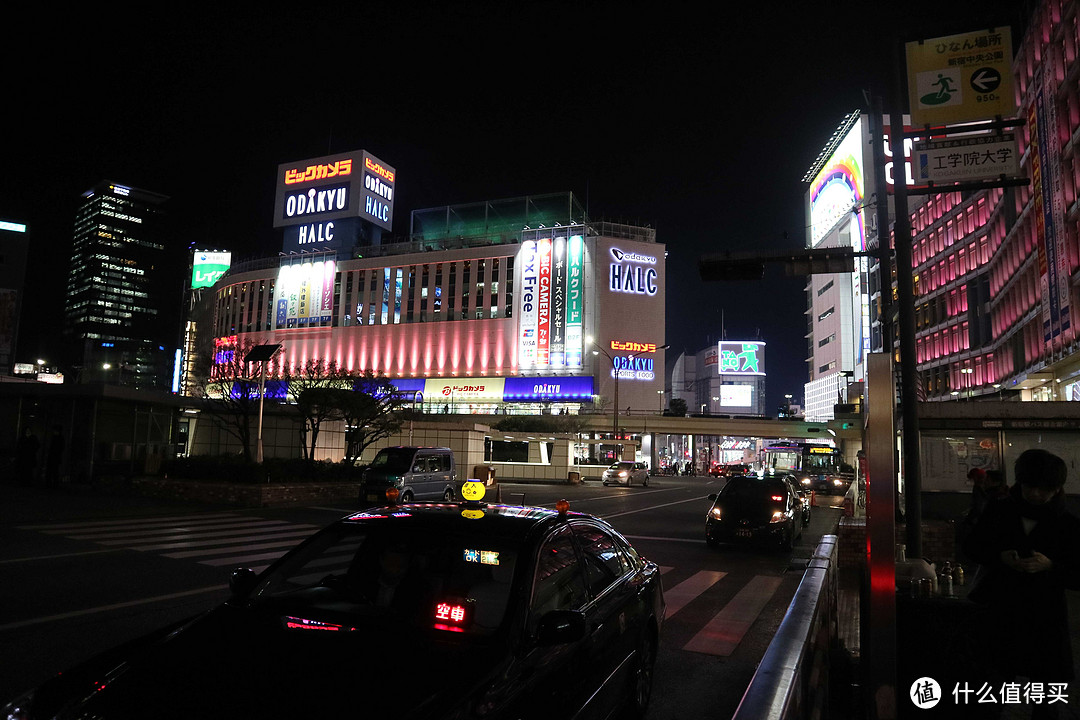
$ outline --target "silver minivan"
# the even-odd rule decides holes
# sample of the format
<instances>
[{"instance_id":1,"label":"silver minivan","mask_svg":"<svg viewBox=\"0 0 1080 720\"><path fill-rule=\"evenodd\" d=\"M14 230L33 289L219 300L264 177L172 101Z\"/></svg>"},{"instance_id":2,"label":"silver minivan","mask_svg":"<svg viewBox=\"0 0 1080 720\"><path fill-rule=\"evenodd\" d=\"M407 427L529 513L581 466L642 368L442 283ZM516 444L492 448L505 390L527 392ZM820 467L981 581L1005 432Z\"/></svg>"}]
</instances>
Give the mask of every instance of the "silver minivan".
<instances>
[{"instance_id":1,"label":"silver minivan","mask_svg":"<svg viewBox=\"0 0 1080 720\"><path fill-rule=\"evenodd\" d=\"M453 450L443 447L420 447L398 446L381 449L363 474L359 500L363 503L409 502L415 500L434 500L453 501L458 493L456 468Z\"/></svg>"}]
</instances>

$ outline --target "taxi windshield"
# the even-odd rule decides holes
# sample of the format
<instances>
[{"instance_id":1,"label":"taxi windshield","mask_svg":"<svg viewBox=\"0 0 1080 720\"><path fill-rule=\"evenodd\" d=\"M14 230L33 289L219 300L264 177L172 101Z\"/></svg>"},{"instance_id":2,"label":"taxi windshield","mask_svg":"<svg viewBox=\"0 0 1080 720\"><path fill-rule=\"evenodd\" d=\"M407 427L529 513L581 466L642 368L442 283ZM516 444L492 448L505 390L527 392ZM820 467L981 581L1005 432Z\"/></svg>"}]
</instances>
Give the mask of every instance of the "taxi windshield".
<instances>
[{"instance_id":1,"label":"taxi windshield","mask_svg":"<svg viewBox=\"0 0 1080 720\"><path fill-rule=\"evenodd\" d=\"M516 562L516 549L503 540L433 532L387 517L369 523L335 525L298 548L261 582L252 595L254 602L277 608L293 617L324 619L329 612L338 625L355 621L357 630L387 623L402 623L418 629L428 628L452 634L490 635L500 627L506 614Z\"/></svg>"},{"instance_id":2,"label":"taxi windshield","mask_svg":"<svg viewBox=\"0 0 1080 720\"><path fill-rule=\"evenodd\" d=\"M608 468L611 470L628 470L633 467L633 463L629 462L618 462L613 464Z\"/></svg>"}]
</instances>

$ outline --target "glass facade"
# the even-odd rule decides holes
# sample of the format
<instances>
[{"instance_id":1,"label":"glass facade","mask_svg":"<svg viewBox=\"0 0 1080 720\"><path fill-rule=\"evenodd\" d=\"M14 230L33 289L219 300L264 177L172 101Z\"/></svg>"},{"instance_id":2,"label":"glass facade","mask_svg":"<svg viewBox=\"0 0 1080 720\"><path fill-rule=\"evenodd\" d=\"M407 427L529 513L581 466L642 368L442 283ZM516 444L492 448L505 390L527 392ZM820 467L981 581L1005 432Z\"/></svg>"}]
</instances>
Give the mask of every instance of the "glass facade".
<instances>
[{"instance_id":1,"label":"glass facade","mask_svg":"<svg viewBox=\"0 0 1080 720\"><path fill-rule=\"evenodd\" d=\"M64 331L72 356L82 382L97 382L163 389L168 388L168 346L174 343L175 330L162 316L167 303L176 301L166 293L162 275L166 264L166 248L162 232L162 206L167 196L109 183L102 183L83 194L75 222L73 248L64 303Z\"/></svg>"}]
</instances>

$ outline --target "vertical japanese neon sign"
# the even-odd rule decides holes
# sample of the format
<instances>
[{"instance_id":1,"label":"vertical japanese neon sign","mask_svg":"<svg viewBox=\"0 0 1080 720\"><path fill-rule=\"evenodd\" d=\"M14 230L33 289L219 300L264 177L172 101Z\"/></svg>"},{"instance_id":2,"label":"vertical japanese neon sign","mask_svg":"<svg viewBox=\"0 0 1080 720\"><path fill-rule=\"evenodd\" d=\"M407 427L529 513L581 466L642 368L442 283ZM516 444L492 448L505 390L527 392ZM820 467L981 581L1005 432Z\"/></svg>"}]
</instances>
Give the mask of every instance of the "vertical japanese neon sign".
<instances>
[{"instance_id":1,"label":"vertical japanese neon sign","mask_svg":"<svg viewBox=\"0 0 1080 720\"><path fill-rule=\"evenodd\" d=\"M565 343L565 366L577 368L582 367L583 341L583 287L584 269L583 264L584 256L583 237L579 235L570 236L566 261L566 320Z\"/></svg>"},{"instance_id":2,"label":"vertical japanese neon sign","mask_svg":"<svg viewBox=\"0 0 1080 720\"><path fill-rule=\"evenodd\" d=\"M560 237L553 240L552 253L552 265L551 332L551 343L550 366L555 367L563 367L565 363L565 341L566 321L565 317L566 309L565 301L566 295L566 237Z\"/></svg>"},{"instance_id":3,"label":"vertical japanese neon sign","mask_svg":"<svg viewBox=\"0 0 1080 720\"><path fill-rule=\"evenodd\" d=\"M537 245L535 241L524 241L520 252L521 282L518 340L519 344L518 367L529 368L536 364L537 354L537 284L538 280L537 265Z\"/></svg>"},{"instance_id":4,"label":"vertical japanese neon sign","mask_svg":"<svg viewBox=\"0 0 1080 720\"><path fill-rule=\"evenodd\" d=\"M548 366L550 354L551 273L552 244L550 239L545 238L538 241L537 265L538 275L538 297L537 346L536 365L541 366Z\"/></svg>"}]
</instances>

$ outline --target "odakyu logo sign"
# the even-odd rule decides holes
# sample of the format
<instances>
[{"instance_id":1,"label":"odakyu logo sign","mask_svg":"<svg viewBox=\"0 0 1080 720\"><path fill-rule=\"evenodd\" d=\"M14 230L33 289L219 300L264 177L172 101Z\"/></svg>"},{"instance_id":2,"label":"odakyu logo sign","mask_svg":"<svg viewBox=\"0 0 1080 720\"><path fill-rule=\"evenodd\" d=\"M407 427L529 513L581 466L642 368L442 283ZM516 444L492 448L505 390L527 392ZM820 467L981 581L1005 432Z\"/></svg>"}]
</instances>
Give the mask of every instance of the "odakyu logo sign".
<instances>
[{"instance_id":1,"label":"odakyu logo sign","mask_svg":"<svg viewBox=\"0 0 1080 720\"><path fill-rule=\"evenodd\" d=\"M654 267L657 263L657 257L631 252L627 252L613 246L610 251L614 261L609 266L609 291L650 296L656 296L658 289L658 270Z\"/></svg>"}]
</instances>

